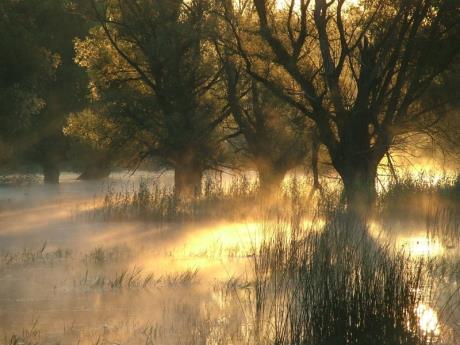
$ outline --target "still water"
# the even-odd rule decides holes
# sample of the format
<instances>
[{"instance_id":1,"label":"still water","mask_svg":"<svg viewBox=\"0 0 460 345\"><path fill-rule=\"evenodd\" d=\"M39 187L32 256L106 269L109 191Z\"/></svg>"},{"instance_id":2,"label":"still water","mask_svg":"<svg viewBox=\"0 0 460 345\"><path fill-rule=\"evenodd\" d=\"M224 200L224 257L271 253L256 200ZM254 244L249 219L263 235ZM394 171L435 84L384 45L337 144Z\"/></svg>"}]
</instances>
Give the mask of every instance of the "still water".
<instances>
[{"instance_id":1,"label":"still water","mask_svg":"<svg viewBox=\"0 0 460 345\"><path fill-rule=\"evenodd\" d=\"M38 184L20 187L0 187L0 331L7 339L14 335L25 335L40 343L66 342L96 344L100 339L109 342L137 343L151 337L164 344L175 343L174 339L198 336L189 330L203 327L202 332L218 332L221 328L244 323L238 310L226 311L224 323L216 293L216 286L246 273L248 269L248 260L264 236L262 224L250 221L230 222L219 221L194 224L160 224L137 222L102 222L84 216L100 205L108 187L119 191L136 187L142 178L154 178L163 186L171 185L173 174L156 175L144 173L132 175L120 173L103 182L91 182L75 181L75 174L63 174L60 186L49 187ZM442 243L427 239L423 229L416 224L387 234L376 223L371 226L371 233L378 241L389 242L415 256L434 258L450 255L454 250L446 248ZM439 334L441 328L437 310L427 304L419 304L417 311L420 328L429 333ZM304 227L318 230L325 223L321 220L305 221ZM236 325L233 334L237 339L239 331Z\"/></svg>"}]
</instances>

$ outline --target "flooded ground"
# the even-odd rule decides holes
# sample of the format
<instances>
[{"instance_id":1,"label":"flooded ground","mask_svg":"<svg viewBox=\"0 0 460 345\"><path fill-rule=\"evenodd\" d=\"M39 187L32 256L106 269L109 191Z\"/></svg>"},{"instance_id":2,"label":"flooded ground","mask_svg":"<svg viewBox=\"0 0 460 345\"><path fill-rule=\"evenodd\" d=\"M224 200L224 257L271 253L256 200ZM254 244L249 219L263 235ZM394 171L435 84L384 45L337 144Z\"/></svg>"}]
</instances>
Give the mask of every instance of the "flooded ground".
<instances>
[{"instance_id":1,"label":"flooded ground","mask_svg":"<svg viewBox=\"0 0 460 345\"><path fill-rule=\"evenodd\" d=\"M100 222L84 215L100 203L109 186L118 190L137 187L142 174L131 177L121 174L103 182L78 182L73 174L64 175L59 186L0 187L0 333L6 336L39 330L41 341L50 342L62 340L95 343L100 336L119 338L124 341L133 337L142 337L149 327L157 328L158 336L173 341L173 337L182 337L184 329L194 329L206 316L204 309L213 305L212 293L213 285L239 274L244 270L246 250L252 245L255 226L245 223L238 224L219 222L193 225L132 222ZM166 184L171 176L163 175L160 180Z\"/></svg>"},{"instance_id":2,"label":"flooded ground","mask_svg":"<svg viewBox=\"0 0 460 345\"><path fill-rule=\"evenodd\" d=\"M158 182L166 186L172 182L172 174L156 176L139 173L133 176L118 174L103 182L85 182L75 180L76 175L65 173L59 186L51 187L39 184L17 187L0 187L0 334L4 336L5 343L11 343L14 335L24 337L35 343L78 343L83 344L114 343L206 344L212 339L236 343L241 340L246 318L239 305L222 307L219 287L246 274L254 249L263 237L263 227L260 223L248 221L208 221L192 224L141 222L107 222L91 218L92 210L100 206L108 187L118 191L137 187L141 178L158 178ZM396 243L396 247L406 249L413 257L422 256L428 259L458 256L458 248L427 238L423 222L400 226L389 234L376 223L371 228L371 235L382 243ZM421 304L417 310L421 328L430 333L440 332L438 311L427 304ZM305 224L306 228L313 229L322 222L316 219L315 224ZM459 311L454 309L453 314L458 316Z\"/></svg>"}]
</instances>

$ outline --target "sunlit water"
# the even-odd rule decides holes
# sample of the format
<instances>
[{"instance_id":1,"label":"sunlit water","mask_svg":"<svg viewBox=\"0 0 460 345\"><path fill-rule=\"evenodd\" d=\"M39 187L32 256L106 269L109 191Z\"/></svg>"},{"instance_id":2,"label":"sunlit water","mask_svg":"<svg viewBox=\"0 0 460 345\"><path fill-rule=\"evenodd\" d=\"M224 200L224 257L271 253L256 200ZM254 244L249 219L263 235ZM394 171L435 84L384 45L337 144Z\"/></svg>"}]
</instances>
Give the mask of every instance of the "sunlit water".
<instances>
[{"instance_id":1,"label":"sunlit water","mask_svg":"<svg viewBox=\"0 0 460 345\"><path fill-rule=\"evenodd\" d=\"M64 174L59 186L34 185L21 187L0 187L0 334L7 336L28 334L41 337L32 341L42 342L63 341L95 344L100 336L110 340L136 343L143 342L151 330L163 344L167 338L174 345L174 338L191 337L197 326L207 322L205 309L214 307L211 296L212 287L219 281L225 280L244 271L247 252L255 243L259 227L250 224L204 223L200 225L160 225L138 222L108 222L88 221L84 214L99 206L108 188L117 191L136 188L142 178L156 178L159 185L172 185L172 174L158 175L142 173L133 176L118 174L103 182L77 182L75 174Z\"/></svg>"},{"instance_id":2,"label":"sunlit water","mask_svg":"<svg viewBox=\"0 0 460 345\"><path fill-rule=\"evenodd\" d=\"M441 239L427 235L425 222L422 220L418 222L410 222L406 224L402 224L398 222L395 228L386 231L377 223L371 223L370 228L370 233L373 238L385 245L390 245L406 254L409 257L416 260L423 260L427 263L431 262L434 264L444 259L451 260L452 263L459 262L459 248L455 246L446 245ZM420 303L416 310L416 314L419 320L419 327L424 333L436 338L442 336L442 332L443 326L437 310L428 304L424 303ZM450 286L451 289L449 293L437 296L437 301L441 309L444 309L441 300L448 300L457 293L457 282L455 279L451 282L447 281L438 282L446 286ZM455 310L443 311L444 314L455 315L454 327L457 327L459 311L456 305ZM432 297L433 291L429 289L423 293ZM452 290L454 292L451 296Z\"/></svg>"},{"instance_id":3,"label":"sunlit water","mask_svg":"<svg viewBox=\"0 0 460 345\"><path fill-rule=\"evenodd\" d=\"M210 222L192 225L160 225L138 222L123 222L109 223L85 220L81 215L99 206L108 187L117 190L136 187L142 178L156 178L158 182L166 187L172 183L172 174L157 175L140 173L133 176L118 174L103 182L84 182L75 180L76 175L65 173L59 186L49 187L34 185L23 187L0 187L0 333L8 336L40 329L40 341L76 341L95 344L100 336L117 342L120 337L127 343L135 343L155 328L156 337L172 333L179 337L188 336L185 330L201 322L208 325L210 321L201 317L216 312L213 287L218 283L243 275L248 268L248 259L263 239L265 224L253 222ZM396 231L390 236L375 223L371 228L371 234L380 241L387 243L391 239L396 246L417 257L440 257L452 252L441 243L427 239L422 230ZM425 303L417 308L420 328L425 332L438 335L441 329L437 311ZM304 220L303 228L318 230L325 224L320 220Z\"/></svg>"},{"instance_id":4,"label":"sunlit water","mask_svg":"<svg viewBox=\"0 0 460 345\"><path fill-rule=\"evenodd\" d=\"M438 317L437 313L434 309L429 306L425 304L420 304L417 308L417 315L419 318L419 324L422 330L427 333L436 335L440 335L440 326Z\"/></svg>"}]
</instances>

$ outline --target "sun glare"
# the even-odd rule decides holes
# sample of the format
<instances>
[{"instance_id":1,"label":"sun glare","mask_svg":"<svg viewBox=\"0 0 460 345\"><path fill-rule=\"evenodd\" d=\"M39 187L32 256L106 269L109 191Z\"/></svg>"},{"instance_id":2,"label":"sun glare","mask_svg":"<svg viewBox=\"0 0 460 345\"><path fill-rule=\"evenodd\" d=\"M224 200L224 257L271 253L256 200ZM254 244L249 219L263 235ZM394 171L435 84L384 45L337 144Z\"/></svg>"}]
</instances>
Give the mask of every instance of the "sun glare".
<instances>
[{"instance_id":1,"label":"sun glare","mask_svg":"<svg viewBox=\"0 0 460 345\"><path fill-rule=\"evenodd\" d=\"M401 248L405 251L412 256L418 257L423 256L428 256L433 257L442 255L444 252L444 248L441 243L425 237L423 236L409 236L407 237L403 236L398 239L398 243Z\"/></svg>"},{"instance_id":2,"label":"sun glare","mask_svg":"<svg viewBox=\"0 0 460 345\"><path fill-rule=\"evenodd\" d=\"M438 316L435 310L427 305L422 303L418 306L416 310L417 316L419 320L419 326L422 331L427 334L438 335L440 334L439 323Z\"/></svg>"},{"instance_id":3,"label":"sun glare","mask_svg":"<svg viewBox=\"0 0 460 345\"><path fill-rule=\"evenodd\" d=\"M430 257L436 257L445 254L445 247L437 240L428 237L419 231L413 232L409 235L403 235L400 233L393 235L383 231L381 225L375 222L370 223L369 231L370 235L375 239L383 243L390 242L395 244L396 248L400 249L407 254L413 257L421 257L425 256Z\"/></svg>"}]
</instances>

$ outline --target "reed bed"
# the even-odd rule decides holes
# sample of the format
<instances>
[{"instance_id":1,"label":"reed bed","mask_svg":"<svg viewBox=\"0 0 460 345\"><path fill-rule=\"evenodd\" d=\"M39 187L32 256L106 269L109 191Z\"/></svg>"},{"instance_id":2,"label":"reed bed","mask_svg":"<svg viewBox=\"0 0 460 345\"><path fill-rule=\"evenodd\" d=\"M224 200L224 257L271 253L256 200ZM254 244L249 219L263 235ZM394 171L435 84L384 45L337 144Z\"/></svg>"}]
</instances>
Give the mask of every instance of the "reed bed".
<instances>
[{"instance_id":1,"label":"reed bed","mask_svg":"<svg viewBox=\"0 0 460 345\"><path fill-rule=\"evenodd\" d=\"M252 257L248 283L239 282L227 285L229 303L240 303L248 322L248 343L253 344L304 345L357 344L413 345L430 344L452 344L451 331L447 329L454 311L460 309L458 291L449 292L449 297L442 298L443 288L434 278L433 272L440 269L442 263L414 258L389 246L383 246L374 242L364 225L339 212L327 222L323 231L319 232L300 228L294 230L285 228L281 225L267 229L267 237ZM439 310L438 318L428 325L422 323L420 311L428 305Z\"/></svg>"},{"instance_id":2,"label":"reed bed","mask_svg":"<svg viewBox=\"0 0 460 345\"><path fill-rule=\"evenodd\" d=\"M143 180L138 188L123 192L107 191L102 207L94 211L94 218L108 221L135 220L158 222L189 222L205 220L256 220L263 229L264 238L247 253L233 256L248 263L246 275L232 277L220 284L215 284L206 303L199 303L187 298L187 289L198 288L200 281L196 269L156 276L137 267L110 274L105 271L94 276L87 274L78 284L97 293L109 291L115 294L153 288L172 288L184 295L182 304L177 303L164 308L164 319L153 325L142 328L132 342L98 337L94 344L132 343L137 344L174 344L181 338L183 344L288 345L417 345L440 344L451 345L460 343L460 259L419 257L372 237L368 224L349 215L341 202L340 187L324 184L322 191L313 195L309 189L310 181L294 177L285 182L279 194L268 200L258 190L257 182L242 178L236 179L226 186L212 179L205 180L202 196L185 202L175 198L174 192ZM383 230L396 221L415 219L425 224L427 238L440 240L446 248L457 248L460 242L459 219L459 179L440 179L432 183L426 178L414 179L408 176L392 184L379 196L376 220L381 222ZM97 247L84 256L84 262L99 270L127 255L118 251ZM4 256L4 262L40 262L48 257L45 246L36 251ZM28 344L28 334L4 338L11 345ZM223 256L224 250L218 247L216 256ZM211 256L207 251L202 256Z\"/></svg>"},{"instance_id":3,"label":"reed bed","mask_svg":"<svg viewBox=\"0 0 460 345\"><path fill-rule=\"evenodd\" d=\"M299 177L295 175L284 180L277 193L268 195L260 189L257 179L251 179L243 175L235 177L229 182L224 184L221 179L209 178L204 179L201 195L187 200L177 198L172 188L165 187L143 179L137 187L118 191L108 186L101 206L93 210L90 215L91 219L107 221L119 221L136 220L163 223L173 222L178 223L212 220L244 221L264 218L268 214L283 214L294 209L305 213L317 209L325 211L341 203L341 188L333 181L326 184L316 192L312 190L312 182L309 177Z\"/></svg>"},{"instance_id":4,"label":"reed bed","mask_svg":"<svg viewBox=\"0 0 460 345\"><path fill-rule=\"evenodd\" d=\"M102 206L94 211L92 216L97 219L102 219L106 221L127 220L137 220L161 222L181 222L200 219L209 219L216 218L225 214L229 216L237 216L234 211L237 205L250 205L254 200L257 186L244 177L233 179L231 184L225 189L221 184L214 180L205 180L203 194L199 197L189 200L182 200L176 197L173 189L159 186L144 180L140 181L138 188L122 191L114 191L110 186L104 197Z\"/></svg>"}]
</instances>

